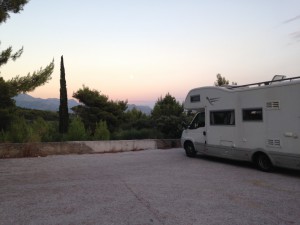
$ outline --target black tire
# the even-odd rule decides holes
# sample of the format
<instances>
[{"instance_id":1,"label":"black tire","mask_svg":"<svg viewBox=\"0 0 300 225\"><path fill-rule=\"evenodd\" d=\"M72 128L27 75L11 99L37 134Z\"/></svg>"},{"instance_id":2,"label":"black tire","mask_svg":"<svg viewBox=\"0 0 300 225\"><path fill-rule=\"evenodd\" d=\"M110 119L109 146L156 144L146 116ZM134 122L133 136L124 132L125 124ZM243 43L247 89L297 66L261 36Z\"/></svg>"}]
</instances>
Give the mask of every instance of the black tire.
<instances>
[{"instance_id":1,"label":"black tire","mask_svg":"<svg viewBox=\"0 0 300 225\"><path fill-rule=\"evenodd\" d=\"M194 145L190 142L188 142L184 144L184 148L187 156L190 157L195 157L197 154L195 150Z\"/></svg>"},{"instance_id":2,"label":"black tire","mask_svg":"<svg viewBox=\"0 0 300 225\"><path fill-rule=\"evenodd\" d=\"M272 171L273 167L273 165L271 161L267 155L263 153L258 153L256 157L255 156L255 160L256 166L257 166L259 170L266 172L268 172Z\"/></svg>"}]
</instances>

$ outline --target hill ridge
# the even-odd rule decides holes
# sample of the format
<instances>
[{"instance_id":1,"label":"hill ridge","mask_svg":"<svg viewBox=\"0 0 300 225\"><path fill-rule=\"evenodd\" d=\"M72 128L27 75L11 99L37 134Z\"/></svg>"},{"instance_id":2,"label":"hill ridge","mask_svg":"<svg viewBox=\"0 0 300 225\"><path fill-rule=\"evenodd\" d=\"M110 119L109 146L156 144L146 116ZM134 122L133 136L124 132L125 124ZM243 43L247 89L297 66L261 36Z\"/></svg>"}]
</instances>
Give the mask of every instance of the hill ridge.
<instances>
[{"instance_id":1,"label":"hill ridge","mask_svg":"<svg viewBox=\"0 0 300 225\"><path fill-rule=\"evenodd\" d=\"M33 97L27 94L20 94L13 98L16 102L16 105L19 107L31 109L43 110L50 111L58 111L59 109L60 99L56 98L48 98L46 99ZM134 107L149 116L152 110L149 106L138 105L132 104L127 104L128 108L127 110L132 110ZM73 99L68 99L68 107L70 112L72 112L71 108L75 106L80 105L80 103Z\"/></svg>"}]
</instances>

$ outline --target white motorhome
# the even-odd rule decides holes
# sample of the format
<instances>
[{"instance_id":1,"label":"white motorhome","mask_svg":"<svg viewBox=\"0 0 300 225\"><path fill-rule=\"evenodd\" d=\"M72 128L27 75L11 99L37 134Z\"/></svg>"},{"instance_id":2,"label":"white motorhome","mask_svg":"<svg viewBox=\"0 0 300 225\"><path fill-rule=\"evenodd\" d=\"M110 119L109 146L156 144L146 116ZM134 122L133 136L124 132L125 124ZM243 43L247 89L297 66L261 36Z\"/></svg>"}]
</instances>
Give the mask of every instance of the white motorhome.
<instances>
[{"instance_id":1,"label":"white motorhome","mask_svg":"<svg viewBox=\"0 0 300 225\"><path fill-rule=\"evenodd\" d=\"M187 156L192 157L198 153L212 156L254 162L262 171L269 171L275 166L296 169L300 169L300 77L287 78L277 75L270 81L239 86L203 87L197 88L190 90L185 100L184 104L185 110L197 111L197 113L187 129L182 132L181 143L186 152Z\"/></svg>"}]
</instances>

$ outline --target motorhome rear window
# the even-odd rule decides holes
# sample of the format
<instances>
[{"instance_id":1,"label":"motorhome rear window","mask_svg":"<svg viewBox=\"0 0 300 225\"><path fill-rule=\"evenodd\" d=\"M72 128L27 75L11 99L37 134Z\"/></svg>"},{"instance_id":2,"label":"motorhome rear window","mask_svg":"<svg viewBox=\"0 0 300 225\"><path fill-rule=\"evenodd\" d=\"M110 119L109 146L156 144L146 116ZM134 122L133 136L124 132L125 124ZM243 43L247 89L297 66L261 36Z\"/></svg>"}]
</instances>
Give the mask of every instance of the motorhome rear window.
<instances>
[{"instance_id":1,"label":"motorhome rear window","mask_svg":"<svg viewBox=\"0 0 300 225\"><path fill-rule=\"evenodd\" d=\"M220 111L210 111L210 125L235 125L235 111L233 110L224 110Z\"/></svg>"},{"instance_id":2,"label":"motorhome rear window","mask_svg":"<svg viewBox=\"0 0 300 225\"><path fill-rule=\"evenodd\" d=\"M190 96L190 101L193 102L200 102L200 95L192 95L194 96Z\"/></svg>"},{"instance_id":3,"label":"motorhome rear window","mask_svg":"<svg viewBox=\"0 0 300 225\"><path fill-rule=\"evenodd\" d=\"M262 121L263 119L263 113L262 108L252 108L250 109L243 109L242 113L243 115L243 121Z\"/></svg>"}]
</instances>

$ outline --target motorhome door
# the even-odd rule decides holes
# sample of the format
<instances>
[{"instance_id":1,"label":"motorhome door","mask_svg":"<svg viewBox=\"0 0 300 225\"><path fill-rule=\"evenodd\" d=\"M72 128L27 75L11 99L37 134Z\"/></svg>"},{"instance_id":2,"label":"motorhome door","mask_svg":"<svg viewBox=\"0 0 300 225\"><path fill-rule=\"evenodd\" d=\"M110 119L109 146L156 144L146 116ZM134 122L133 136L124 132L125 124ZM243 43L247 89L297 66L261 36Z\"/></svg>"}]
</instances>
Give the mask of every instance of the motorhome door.
<instances>
[{"instance_id":1,"label":"motorhome door","mask_svg":"<svg viewBox=\"0 0 300 225\"><path fill-rule=\"evenodd\" d=\"M205 115L205 108L198 113L196 115L190 125L187 131L188 133L187 135L191 141L192 139L196 150L196 151L200 152L204 152L206 147L206 134Z\"/></svg>"}]
</instances>

